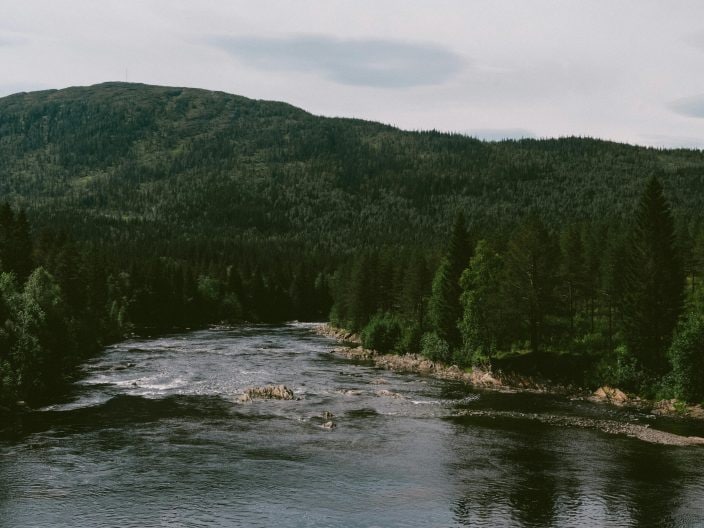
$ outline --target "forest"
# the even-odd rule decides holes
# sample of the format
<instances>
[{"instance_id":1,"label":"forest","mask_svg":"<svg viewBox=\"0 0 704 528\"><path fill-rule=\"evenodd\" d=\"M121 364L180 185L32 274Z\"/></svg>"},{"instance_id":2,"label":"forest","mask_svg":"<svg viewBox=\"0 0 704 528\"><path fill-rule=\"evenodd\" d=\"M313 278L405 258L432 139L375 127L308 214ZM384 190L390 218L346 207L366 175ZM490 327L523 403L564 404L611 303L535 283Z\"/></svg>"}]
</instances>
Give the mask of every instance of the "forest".
<instances>
[{"instance_id":1,"label":"forest","mask_svg":"<svg viewBox=\"0 0 704 528\"><path fill-rule=\"evenodd\" d=\"M675 398L695 402L704 401L704 232L677 234L671 210L658 178L648 180L631 219L622 225L594 222L569 223L560 229L549 229L537 214L530 214L505 237L479 238L467 229L463 215L457 216L444 252L435 260L418 251L401 258L395 253L364 252L340 266L333 283L332 323L360 333L364 347L388 353L421 353L429 358L469 368L474 366L532 375L558 383L594 388L608 383L650 398Z\"/></svg>"},{"instance_id":2,"label":"forest","mask_svg":"<svg viewBox=\"0 0 704 528\"><path fill-rule=\"evenodd\" d=\"M134 332L159 333L223 322L325 320L361 333L365 346L393 353L421 352L432 359L516 371L587 387L608 383L648 396L674 396L691 402L704 400L704 286L704 155L701 151L652 149L585 138L484 142L457 134L403 131L379 123L317 117L291 106L202 90L110 83L96 86L20 94L0 99L0 333L0 406L21 400L35 406L60 396L80 363L106 345Z\"/></svg>"}]
</instances>

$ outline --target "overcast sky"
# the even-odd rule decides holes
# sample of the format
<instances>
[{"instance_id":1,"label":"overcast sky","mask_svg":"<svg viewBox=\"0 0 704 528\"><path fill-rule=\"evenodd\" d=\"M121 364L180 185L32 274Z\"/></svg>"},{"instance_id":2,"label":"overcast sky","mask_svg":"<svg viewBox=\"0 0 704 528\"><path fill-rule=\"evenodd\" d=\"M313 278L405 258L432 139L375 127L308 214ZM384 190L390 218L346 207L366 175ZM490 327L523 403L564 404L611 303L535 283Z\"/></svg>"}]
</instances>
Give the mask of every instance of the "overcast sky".
<instances>
[{"instance_id":1,"label":"overcast sky","mask_svg":"<svg viewBox=\"0 0 704 528\"><path fill-rule=\"evenodd\" d=\"M408 129L436 129L461 132L484 138L584 135L648 145L704 148L704 1L592 0L587 1L351 0L238 1L234 0L0 0L0 94L119 80L220 90L254 98L286 101L316 114L373 119Z\"/></svg>"}]
</instances>

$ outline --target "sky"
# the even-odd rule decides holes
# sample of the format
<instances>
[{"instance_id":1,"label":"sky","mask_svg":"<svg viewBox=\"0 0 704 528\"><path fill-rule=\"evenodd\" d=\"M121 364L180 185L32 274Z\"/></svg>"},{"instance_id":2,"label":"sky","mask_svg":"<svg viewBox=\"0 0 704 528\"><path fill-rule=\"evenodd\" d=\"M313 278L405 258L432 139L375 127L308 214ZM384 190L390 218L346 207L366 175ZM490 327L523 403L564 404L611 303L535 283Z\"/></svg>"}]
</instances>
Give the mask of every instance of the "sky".
<instances>
[{"instance_id":1,"label":"sky","mask_svg":"<svg viewBox=\"0 0 704 528\"><path fill-rule=\"evenodd\" d=\"M0 94L117 81L204 88L262 99L285 101L318 115L352 117L375 120L412 130L429 129L458 132L490 140L523 137L587 136L658 147L704 148L704 2L679 0L531 0L369 0L99 0L0 0Z\"/></svg>"}]
</instances>

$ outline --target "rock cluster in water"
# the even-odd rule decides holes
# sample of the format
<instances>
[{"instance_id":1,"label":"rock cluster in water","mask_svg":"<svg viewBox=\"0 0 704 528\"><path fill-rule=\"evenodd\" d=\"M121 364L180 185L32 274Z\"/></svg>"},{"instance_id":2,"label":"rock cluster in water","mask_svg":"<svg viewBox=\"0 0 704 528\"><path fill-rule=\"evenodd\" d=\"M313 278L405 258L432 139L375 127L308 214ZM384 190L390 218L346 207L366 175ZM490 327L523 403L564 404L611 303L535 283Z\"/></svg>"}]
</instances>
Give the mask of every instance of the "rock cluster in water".
<instances>
[{"instance_id":1,"label":"rock cluster in water","mask_svg":"<svg viewBox=\"0 0 704 528\"><path fill-rule=\"evenodd\" d=\"M267 399L290 400L294 400L294 395L293 391L284 385L267 385L267 386L248 388L240 398L240 401L245 402L251 401L255 399Z\"/></svg>"}]
</instances>

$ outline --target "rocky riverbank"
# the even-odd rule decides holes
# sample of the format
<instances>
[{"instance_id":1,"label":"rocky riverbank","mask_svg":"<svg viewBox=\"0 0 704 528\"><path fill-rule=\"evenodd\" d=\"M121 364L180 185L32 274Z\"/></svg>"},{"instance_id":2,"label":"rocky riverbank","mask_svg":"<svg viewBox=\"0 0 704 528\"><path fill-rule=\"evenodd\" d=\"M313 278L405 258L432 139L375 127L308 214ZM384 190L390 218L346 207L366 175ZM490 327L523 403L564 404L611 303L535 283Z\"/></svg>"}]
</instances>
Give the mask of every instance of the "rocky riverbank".
<instances>
[{"instance_id":1,"label":"rocky riverbank","mask_svg":"<svg viewBox=\"0 0 704 528\"><path fill-rule=\"evenodd\" d=\"M334 348L331 352L339 356L358 361L372 361L377 367L399 372L408 372L431 376L441 379L464 382L477 388L510 392L521 391L539 393L559 393L573 395L579 391L574 387L552 384L526 376L515 374L496 373L476 367L465 370L461 369L456 365L447 365L438 361L433 361L419 354L398 355L394 354L381 354L373 350L366 349L361 346L361 341L358 336L343 329L339 329L326 324L321 324L315 328L316 333L336 339L345 345ZM586 397L587 393L579 393Z\"/></svg>"},{"instance_id":2,"label":"rocky riverbank","mask_svg":"<svg viewBox=\"0 0 704 528\"><path fill-rule=\"evenodd\" d=\"M464 371L455 365L446 365L440 362L430 360L418 354L399 355L383 354L363 348L359 336L346 330L337 328L327 324L321 324L314 329L317 333L336 339L345 345L333 349L332 353L348 359L373 362L375 366L393 371L414 373L431 376L441 379L460 381L482 390L496 390L506 392L525 392L559 394L575 399L581 399L601 404L631 407L660 416L670 416L704 420L704 409L701 404L689 405L674 399L670 400L650 401L626 393L617 388L603 386L593 392L576 387L551 383L515 373L495 373L475 367ZM643 433L650 438L654 436L649 433Z\"/></svg>"}]
</instances>

